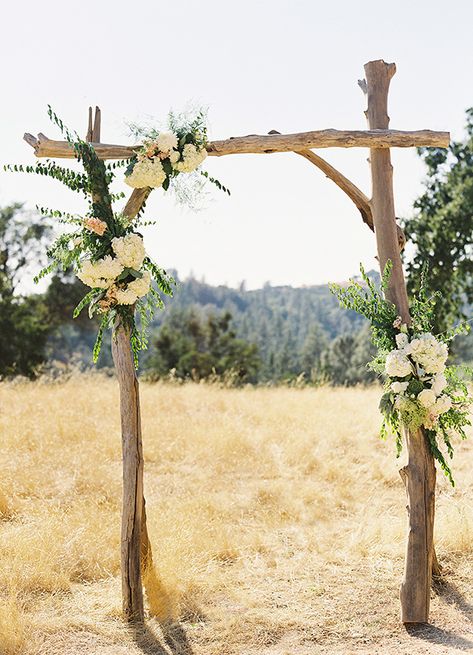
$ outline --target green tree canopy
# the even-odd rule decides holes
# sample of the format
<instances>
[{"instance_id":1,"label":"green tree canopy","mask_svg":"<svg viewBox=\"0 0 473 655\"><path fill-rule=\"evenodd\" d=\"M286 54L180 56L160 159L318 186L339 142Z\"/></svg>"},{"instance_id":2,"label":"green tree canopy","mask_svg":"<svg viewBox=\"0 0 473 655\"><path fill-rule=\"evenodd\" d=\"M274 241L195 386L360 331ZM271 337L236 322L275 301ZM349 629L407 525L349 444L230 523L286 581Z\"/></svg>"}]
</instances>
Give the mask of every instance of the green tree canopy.
<instances>
[{"instance_id":1,"label":"green tree canopy","mask_svg":"<svg viewBox=\"0 0 473 655\"><path fill-rule=\"evenodd\" d=\"M473 303L473 107L467 110L466 137L464 141L452 142L448 150L427 148L418 150L427 168L427 176L424 193L415 201L415 214L403 222L406 235L415 247L414 256L407 262L408 290L412 296L419 290L421 273L424 264L428 266L428 286L431 291L440 291L442 295L437 304L435 319L435 330L441 332L450 327L454 321L463 316L466 303Z\"/></svg>"},{"instance_id":2,"label":"green tree canopy","mask_svg":"<svg viewBox=\"0 0 473 655\"><path fill-rule=\"evenodd\" d=\"M0 377L18 374L33 377L38 366L44 361L46 344L51 329L46 308L40 295L32 295L25 297L20 293L19 284L21 277L26 275L38 262L38 253L44 250L50 236L50 229L43 219L39 221L35 215L24 211L22 204L16 203L0 209Z\"/></svg>"},{"instance_id":3,"label":"green tree canopy","mask_svg":"<svg viewBox=\"0 0 473 655\"><path fill-rule=\"evenodd\" d=\"M167 376L171 370L179 378L205 379L215 374L219 377L232 372L240 382L250 382L255 380L260 363L256 346L236 337L235 333L230 326L232 316L229 312L200 314L195 309L174 311L160 328L154 343L153 354L149 357L146 366L151 375L157 378Z\"/></svg>"}]
</instances>

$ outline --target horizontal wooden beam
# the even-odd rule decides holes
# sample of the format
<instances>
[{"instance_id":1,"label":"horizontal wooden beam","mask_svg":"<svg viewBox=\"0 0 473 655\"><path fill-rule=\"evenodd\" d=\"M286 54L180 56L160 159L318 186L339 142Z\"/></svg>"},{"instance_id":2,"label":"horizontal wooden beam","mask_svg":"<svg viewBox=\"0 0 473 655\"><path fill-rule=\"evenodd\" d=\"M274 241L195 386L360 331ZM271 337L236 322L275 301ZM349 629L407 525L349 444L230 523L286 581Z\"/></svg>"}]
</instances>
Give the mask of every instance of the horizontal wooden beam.
<instances>
[{"instance_id":1,"label":"horizontal wooden beam","mask_svg":"<svg viewBox=\"0 0 473 655\"><path fill-rule=\"evenodd\" d=\"M449 132L440 132L428 130L413 131L385 130L370 130L344 131L329 129L325 130L291 134L251 135L210 142L207 147L208 154L212 156L251 153L300 152L304 150L333 147L347 148L352 147L381 148L402 147L430 147L447 148L450 142ZM36 156L54 158L74 158L74 150L68 142L50 140L43 134L39 134L37 138L30 134L25 134L24 139L34 148ZM129 159L140 146L129 146L98 143L92 143L100 159Z\"/></svg>"},{"instance_id":2,"label":"horizontal wooden beam","mask_svg":"<svg viewBox=\"0 0 473 655\"><path fill-rule=\"evenodd\" d=\"M450 142L450 136L448 132L437 132L428 130L414 131L384 130L369 130L345 131L329 129L325 130L291 134L252 135L241 137L236 137L221 141L212 141L207 148L209 155L221 156L230 154L251 153L298 152L306 150L334 147L345 148L357 147L378 148L403 147L416 147L425 146L447 148Z\"/></svg>"}]
</instances>

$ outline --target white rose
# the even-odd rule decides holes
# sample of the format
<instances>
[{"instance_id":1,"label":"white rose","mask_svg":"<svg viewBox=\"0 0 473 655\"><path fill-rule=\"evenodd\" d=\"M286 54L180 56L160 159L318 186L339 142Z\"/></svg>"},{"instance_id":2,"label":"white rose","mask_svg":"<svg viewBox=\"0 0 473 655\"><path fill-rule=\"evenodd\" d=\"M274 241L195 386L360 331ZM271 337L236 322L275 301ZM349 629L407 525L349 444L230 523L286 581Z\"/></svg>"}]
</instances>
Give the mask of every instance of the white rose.
<instances>
[{"instance_id":1,"label":"white rose","mask_svg":"<svg viewBox=\"0 0 473 655\"><path fill-rule=\"evenodd\" d=\"M433 378L432 385L432 389L437 396L440 396L443 390L447 387L448 383L446 378L443 373L439 373Z\"/></svg>"},{"instance_id":2,"label":"white rose","mask_svg":"<svg viewBox=\"0 0 473 655\"><path fill-rule=\"evenodd\" d=\"M157 143L158 149L162 152L168 152L172 149L177 148L178 144L178 140L176 135L171 132L163 132L158 135L156 141L156 145Z\"/></svg>"},{"instance_id":3,"label":"white rose","mask_svg":"<svg viewBox=\"0 0 473 655\"><path fill-rule=\"evenodd\" d=\"M412 373L412 368L410 363L405 354L401 351L397 350L393 350L386 356L385 370L386 374L391 377L405 377L411 373Z\"/></svg>"},{"instance_id":4,"label":"white rose","mask_svg":"<svg viewBox=\"0 0 473 655\"><path fill-rule=\"evenodd\" d=\"M391 384L391 390L395 393L399 394L403 394L407 389L409 383L407 382L400 382L396 381Z\"/></svg>"},{"instance_id":5,"label":"white rose","mask_svg":"<svg viewBox=\"0 0 473 655\"><path fill-rule=\"evenodd\" d=\"M407 335L403 333L398 333L395 338L397 347L400 349L406 348L404 347L407 346L409 342L408 337Z\"/></svg>"},{"instance_id":6,"label":"white rose","mask_svg":"<svg viewBox=\"0 0 473 655\"><path fill-rule=\"evenodd\" d=\"M430 389L424 389L418 394L417 398L421 405L427 408L431 408L436 402L436 396L434 392Z\"/></svg>"}]
</instances>

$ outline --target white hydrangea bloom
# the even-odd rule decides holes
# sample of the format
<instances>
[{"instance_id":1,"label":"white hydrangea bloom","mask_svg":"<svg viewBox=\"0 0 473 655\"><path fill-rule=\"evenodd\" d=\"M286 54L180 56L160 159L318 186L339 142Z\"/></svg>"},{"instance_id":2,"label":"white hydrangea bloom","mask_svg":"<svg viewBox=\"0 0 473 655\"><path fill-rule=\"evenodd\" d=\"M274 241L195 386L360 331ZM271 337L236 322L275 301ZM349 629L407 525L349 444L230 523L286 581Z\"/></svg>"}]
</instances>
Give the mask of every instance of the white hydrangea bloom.
<instances>
[{"instance_id":1,"label":"white hydrangea bloom","mask_svg":"<svg viewBox=\"0 0 473 655\"><path fill-rule=\"evenodd\" d=\"M83 283L92 288L101 288L105 289L110 287L113 283L116 277L120 275L124 267L119 260L108 255L102 259L96 261L86 260L82 263L81 268L77 274L77 276Z\"/></svg>"},{"instance_id":2,"label":"white hydrangea bloom","mask_svg":"<svg viewBox=\"0 0 473 655\"><path fill-rule=\"evenodd\" d=\"M409 340L407 335L403 333L398 333L395 338L397 347L400 349L406 348L404 347L408 345Z\"/></svg>"},{"instance_id":3,"label":"white hydrangea bloom","mask_svg":"<svg viewBox=\"0 0 473 655\"><path fill-rule=\"evenodd\" d=\"M149 292L151 284L151 276L148 271L144 271L142 277L136 279L128 284L128 289L132 290L138 298L144 296Z\"/></svg>"},{"instance_id":4,"label":"white hydrangea bloom","mask_svg":"<svg viewBox=\"0 0 473 655\"><path fill-rule=\"evenodd\" d=\"M117 288L114 292L114 297L117 303L121 305L131 305L135 303L137 299L137 295L133 291L129 289L129 284L126 288Z\"/></svg>"},{"instance_id":5,"label":"white hydrangea bloom","mask_svg":"<svg viewBox=\"0 0 473 655\"><path fill-rule=\"evenodd\" d=\"M386 356L385 370L386 374L391 377L405 377L411 373L412 373L412 367L407 357L403 351L393 350Z\"/></svg>"},{"instance_id":6,"label":"white hydrangea bloom","mask_svg":"<svg viewBox=\"0 0 473 655\"><path fill-rule=\"evenodd\" d=\"M444 370L446 361L448 357L448 349L446 344L440 342L430 333L426 333L417 338L412 340L405 349L406 353L410 354L414 361L422 367L426 373L440 373Z\"/></svg>"},{"instance_id":7,"label":"white hydrangea bloom","mask_svg":"<svg viewBox=\"0 0 473 655\"><path fill-rule=\"evenodd\" d=\"M394 393L401 394L405 393L407 389L409 383L407 382L400 382L396 381L391 384L391 389Z\"/></svg>"},{"instance_id":8,"label":"white hydrangea bloom","mask_svg":"<svg viewBox=\"0 0 473 655\"><path fill-rule=\"evenodd\" d=\"M203 162L207 155L207 151L205 149L197 150L196 146L192 144L186 144L183 149L182 156L182 160L177 162L174 166L175 169L181 172L191 172L194 170Z\"/></svg>"},{"instance_id":9,"label":"white hydrangea bloom","mask_svg":"<svg viewBox=\"0 0 473 655\"><path fill-rule=\"evenodd\" d=\"M180 157L180 155L179 151L175 150L172 150L169 155L169 159L171 163L174 166L176 164Z\"/></svg>"},{"instance_id":10,"label":"white hydrangea bloom","mask_svg":"<svg viewBox=\"0 0 473 655\"><path fill-rule=\"evenodd\" d=\"M156 140L156 145L157 143L158 149L162 152L167 152L178 147L178 140L176 135L172 132L161 132L158 136Z\"/></svg>"},{"instance_id":11,"label":"white hydrangea bloom","mask_svg":"<svg viewBox=\"0 0 473 655\"><path fill-rule=\"evenodd\" d=\"M141 267L146 254L142 237L136 234L131 233L123 237L116 237L112 239L112 248L118 260L123 267L132 268L138 271Z\"/></svg>"},{"instance_id":12,"label":"white hydrangea bloom","mask_svg":"<svg viewBox=\"0 0 473 655\"><path fill-rule=\"evenodd\" d=\"M434 376L432 383L432 389L437 396L440 396L443 390L447 387L448 383L446 378L443 373L439 373Z\"/></svg>"},{"instance_id":13,"label":"white hydrangea bloom","mask_svg":"<svg viewBox=\"0 0 473 655\"><path fill-rule=\"evenodd\" d=\"M427 408L431 408L435 405L437 398L434 392L430 389L424 389L418 394L417 398L421 405Z\"/></svg>"},{"instance_id":14,"label":"white hydrangea bloom","mask_svg":"<svg viewBox=\"0 0 473 655\"><path fill-rule=\"evenodd\" d=\"M127 284L125 288L116 288L114 291L114 297L118 304L128 304L130 305L135 303L139 297L143 297L149 292L151 284L151 276L149 272L145 270L142 277L138 278Z\"/></svg>"},{"instance_id":15,"label":"white hydrangea bloom","mask_svg":"<svg viewBox=\"0 0 473 655\"><path fill-rule=\"evenodd\" d=\"M166 178L166 174L158 156L152 159L146 158L135 163L133 170L130 175L125 176L125 182L130 186L134 188L140 188L149 187L156 188L161 187Z\"/></svg>"}]
</instances>

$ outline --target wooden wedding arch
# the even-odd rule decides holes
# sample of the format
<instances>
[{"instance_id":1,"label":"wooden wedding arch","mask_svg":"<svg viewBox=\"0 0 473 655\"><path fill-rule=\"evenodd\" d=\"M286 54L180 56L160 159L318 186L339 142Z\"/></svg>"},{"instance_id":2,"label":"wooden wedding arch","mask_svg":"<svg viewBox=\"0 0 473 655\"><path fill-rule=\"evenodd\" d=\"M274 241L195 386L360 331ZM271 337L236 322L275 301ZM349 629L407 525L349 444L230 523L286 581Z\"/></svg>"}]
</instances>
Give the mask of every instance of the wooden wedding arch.
<instances>
[{"instance_id":1,"label":"wooden wedding arch","mask_svg":"<svg viewBox=\"0 0 473 655\"><path fill-rule=\"evenodd\" d=\"M403 322L410 323L409 306L400 253L405 243L404 235L396 222L390 147L425 147L448 148L450 133L426 130L412 131L390 130L387 109L390 81L396 71L395 64L377 60L365 64L365 79L359 81L359 85L367 97L368 130L342 131L332 129L284 135L273 131L267 135L251 135L210 142L206 150L210 156L252 153L294 152L306 158L320 169L348 195L360 212L362 219L375 234L380 268L384 269L390 259L393 265L387 296L396 306ZM112 341L112 351L120 388L120 402L123 458L123 495L121 553L123 611L129 621L144 621L142 581L152 569L152 553L147 531L143 483L143 463L139 388L132 357L129 331L122 325L116 324ZM409 463L400 471L407 491L408 525L404 577L401 586L401 620L405 623L423 623L428 621L433 566L438 566L433 543L436 471L433 457L422 430L405 432ZM371 200L349 180L311 149L331 147L369 147L372 184ZM93 146L100 159L126 159L132 156L138 146L108 145L100 142L101 113L97 107L93 123L90 109L87 139ZM68 142L50 140L44 135L25 134L24 138L33 147L37 157L75 158L74 149ZM151 191L147 188L134 190L124 209L124 214L131 218L137 214Z\"/></svg>"}]
</instances>

